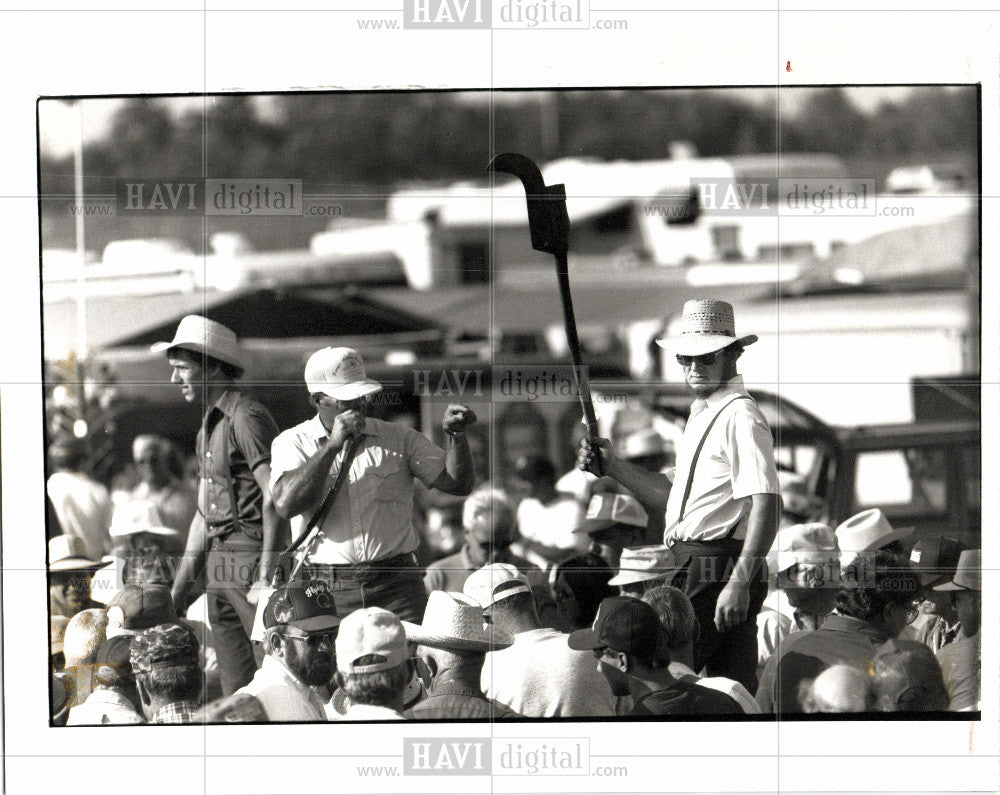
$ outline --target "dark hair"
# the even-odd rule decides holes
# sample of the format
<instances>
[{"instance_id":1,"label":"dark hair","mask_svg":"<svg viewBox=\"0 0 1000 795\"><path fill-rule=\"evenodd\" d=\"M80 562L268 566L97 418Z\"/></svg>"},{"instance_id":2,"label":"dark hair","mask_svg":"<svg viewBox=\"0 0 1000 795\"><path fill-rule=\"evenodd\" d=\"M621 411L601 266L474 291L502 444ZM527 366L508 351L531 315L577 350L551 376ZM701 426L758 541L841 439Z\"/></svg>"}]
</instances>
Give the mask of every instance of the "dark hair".
<instances>
[{"instance_id":1,"label":"dark hair","mask_svg":"<svg viewBox=\"0 0 1000 795\"><path fill-rule=\"evenodd\" d=\"M921 590L919 576L909 568L909 563L905 558L886 551L878 551L874 556L860 555L858 560L846 568L843 575L845 585L836 595L836 608L839 613L862 620L871 621L879 617L887 606L893 604L900 605L912 603Z\"/></svg>"},{"instance_id":2,"label":"dark hair","mask_svg":"<svg viewBox=\"0 0 1000 795\"><path fill-rule=\"evenodd\" d=\"M530 591L517 593L506 597L486 608L492 611L501 610L508 614L515 613L531 612L536 610L534 595ZM513 583L508 587L513 587L523 584L517 581L510 581ZM508 584L504 583L496 588L501 589Z\"/></svg>"},{"instance_id":3,"label":"dark hair","mask_svg":"<svg viewBox=\"0 0 1000 795\"><path fill-rule=\"evenodd\" d=\"M601 601L606 598L616 595L615 589L607 584L614 574L603 558L592 552L582 553L555 564L552 575L552 583L559 575L563 576L580 609L580 615L577 624L582 627L591 625Z\"/></svg>"},{"instance_id":4,"label":"dark hair","mask_svg":"<svg viewBox=\"0 0 1000 795\"><path fill-rule=\"evenodd\" d=\"M668 585L660 585L645 592L642 597L642 601L651 606L655 611L666 633L668 647L678 649L697 642L700 635L700 625L689 597L683 591Z\"/></svg>"},{"instance_id":5,"label":"dark hair","mask_svg":"<svg viewBox=\"0 0 1000 795\"><path fill-rule=\"evenodd\" d=\"M137 680L141 682L151 697L168 702L197 700L202 691L202 672L196 659L185 663L166 666L160 665L154 666L152 670L136 675Z\"/></svg>"},{"instance_id":6,"label":"dark hair","mask_svg":"<svg viewBox=\"0 0 1000 795\"><path fill-rule=\"evenodd\" d=\"M393 708L395 706L410 677L409 662L405 661L399 665L388 670L371 673L352 673L340 672L342 688L353 703ZM369 654L355 660L353 665L368 665L386 661L381 655Z\"/></svg>"},{"instance_id":7,"label":"dark hair","mask_svg":"<svg viewBox=\"0 0 1000 795\"><path fill-rule=\"evenodd\" d=\"M243 374L243 370L237 366L220 360L212 356L183 347L174 347L167 352L170 355L198 365L209 371L217 366L226 380L235 380Z\"/></svg>"}]
</instances>

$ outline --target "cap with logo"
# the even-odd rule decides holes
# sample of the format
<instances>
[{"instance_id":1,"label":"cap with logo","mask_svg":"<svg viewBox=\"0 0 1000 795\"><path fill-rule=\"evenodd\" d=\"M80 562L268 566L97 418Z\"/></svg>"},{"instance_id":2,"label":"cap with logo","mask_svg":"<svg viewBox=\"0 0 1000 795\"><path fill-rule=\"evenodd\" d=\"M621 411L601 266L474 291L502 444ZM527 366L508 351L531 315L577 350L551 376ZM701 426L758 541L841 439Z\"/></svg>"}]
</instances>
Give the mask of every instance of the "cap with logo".
<instances>
[{"instance_id":1,"label":"cap with logo","mask_svg":"<svg viewBox=\"0 0 1000 795\"><path fill-rule=\"evenodd\" d=\"M374 673L395 668L403 663L408 657L407 641L403 625L395 614L382 608L372 607L355 610L342 620L337 637L335 647L338 671L348 674ZM375 657L374 661L359 663L364 657Z\"/></svg>"},{"instance_id":2,"label":"cap with logo","mask_svg":"<svg viewBox=\"0 0 1000 795\"><path fill-rule=\"evenodd\" d=\"M574 631L569 635L568 644L574 650L589 650L609 648L616 652L635 653L647 658L656 651L662 627L655 611L651 606L634 597L620 596L605 598L599 606L592 627Z\"/></svg>"},{"instance_id":3,"label":"cap with logo","mask_svg":"<svg viewBox=\"0 0 1000 795\"><path fill-rule=\"evenodd\" d=\"M321 393L341 401L348 401L382 391L382 384L368 378L361 355L355 349L343 347L327 347L315 352L310 356L305 369L305 382L310 393Z\"/></svg>"},{"instance_id":4,"label":"cap with logo","mask_svg":"<svg viewBox=\"0 0 1000 795\"><path fill-rule=\"evenodd\" d=\"M318 632L328 630L341 626L342 622L336 611L333 596L326 580L317 579L309 580L298 578L274 590L263 612L263 624L266 629L278 626L290 626L306 632Z\"/></svg>"},{"instance_id":5,"label":"cap with logo","mask_svg":"<svg viewBox=\"0 0 1000 795\"><path fill-rule=\"evenodd\" d=\"M463 593L485 609L495 603L519 593L530 593L531 589L526 578L514 565L507 563L493 563L480 568L469 576L463 586Z\"/></svg>"},{"instance_id":6,"label":"cap with logo","mask_svg":"<svg viewBox=\"0 0 1000 795\"><path fill-rule=\"evenodd\" d=\"M930 587L949 582L955 573L963 548L960 542L947 536L922 537L914 544L909 557L911 568L918 574L922 586Z\"/></svg>"}]
</instances>

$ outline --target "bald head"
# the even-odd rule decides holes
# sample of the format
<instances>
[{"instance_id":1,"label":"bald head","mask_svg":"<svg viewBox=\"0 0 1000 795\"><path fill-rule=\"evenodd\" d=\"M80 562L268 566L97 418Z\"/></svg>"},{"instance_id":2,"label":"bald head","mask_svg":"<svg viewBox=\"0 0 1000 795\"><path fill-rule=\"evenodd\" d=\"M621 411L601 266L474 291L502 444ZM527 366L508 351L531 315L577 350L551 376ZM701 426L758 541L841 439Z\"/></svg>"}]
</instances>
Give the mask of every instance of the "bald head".
<instances>
[{"instance_id":1,"label":"bald head","mask_svg":"<svg viewBox=\"0 0 1000 795\"><path fill-rule=\"evenodd\" d=\"M806 713L846 713L870 711L874 701L872 677L859 669L844 663L832 666L822 673L808 686L804 686L799 700Z\"/></svg>"},{"instance_id":2,"label":"bald head","mask_svg":"<svg viewBox=\"0 0 1000 795\"><path fill-rule=\"evenodd\" d=\"M103 609L88 609L75 614L67 625L64 636L63 645L64 654L67 667L71 667L90 664L95 661L98 649L106 639L106 632L108 621L107 612Z\"/></svg>"}]
</instances>

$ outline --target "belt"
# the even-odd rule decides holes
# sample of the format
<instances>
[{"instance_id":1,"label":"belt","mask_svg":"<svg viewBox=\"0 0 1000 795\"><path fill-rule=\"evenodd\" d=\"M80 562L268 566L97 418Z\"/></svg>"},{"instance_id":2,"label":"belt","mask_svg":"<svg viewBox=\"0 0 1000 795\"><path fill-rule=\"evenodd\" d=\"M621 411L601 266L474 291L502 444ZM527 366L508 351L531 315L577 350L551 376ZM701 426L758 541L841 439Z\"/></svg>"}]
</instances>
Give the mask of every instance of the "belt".
<instances>
[{"instance_id":1,"label":"belt","mask_svg":"<svg viewBox=\"0 0 1000 795\"><path fill-rule=\"evenodd\" d=\"M348 564L327 564L305 563L303 569L309 579L318 579L334 582L338 580L367 580L390 574L400 568L411 569L417 564L416 554L412 553L404 553L370 562L363 562Z\"/></svg>"},{"instance_id":2,"label":"belt","mask_svg":"<svg viewBox=\"0 0 1000 795\"><path fill-rule=\"evenodd\" d=\"M692 556L705 556L730 554L738 556L742 551L744 540L726 537L720 539L701 541L692 541L688 540L674 541L669 548L679 554L686 554Z\"/></svg>"}]
</instances>

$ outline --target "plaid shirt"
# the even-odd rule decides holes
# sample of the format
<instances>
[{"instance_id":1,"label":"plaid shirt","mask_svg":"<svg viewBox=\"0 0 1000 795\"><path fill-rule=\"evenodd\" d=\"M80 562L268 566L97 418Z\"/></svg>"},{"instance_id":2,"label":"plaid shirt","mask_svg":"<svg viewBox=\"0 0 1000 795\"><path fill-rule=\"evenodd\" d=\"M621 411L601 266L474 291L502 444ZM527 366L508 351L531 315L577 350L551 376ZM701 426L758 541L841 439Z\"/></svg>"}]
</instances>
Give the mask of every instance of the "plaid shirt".
<instances>
[{"instance_id":1,"label":"plaid shirt","mask_svg":"<svg viewBox=\"0 0 1000 795\"><path fill-rule=\"evenodd\" d=\"M180 701L165 705L158 710L149 722L151 724L189 724L195 722L194 718L198 708L197 702L192 701Z\"/></svg>"}]
</instances>

